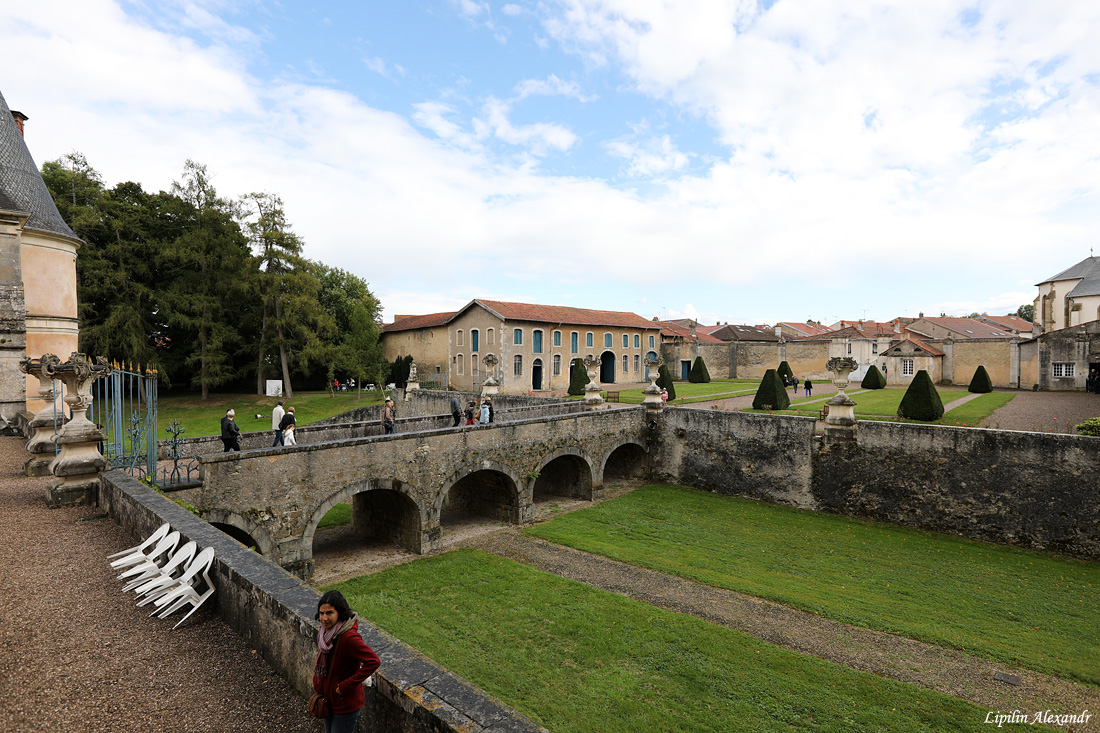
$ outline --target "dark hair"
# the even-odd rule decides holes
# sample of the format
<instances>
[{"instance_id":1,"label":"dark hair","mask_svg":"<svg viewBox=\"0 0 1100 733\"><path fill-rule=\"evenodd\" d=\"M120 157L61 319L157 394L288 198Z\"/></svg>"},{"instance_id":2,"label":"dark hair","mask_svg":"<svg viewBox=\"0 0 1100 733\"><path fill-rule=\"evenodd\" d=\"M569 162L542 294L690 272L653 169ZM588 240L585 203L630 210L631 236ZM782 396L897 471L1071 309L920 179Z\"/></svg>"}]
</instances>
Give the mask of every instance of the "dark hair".
<instances>
[{"instance_id":1,"label":"dark hair","mask_svg":"<svg viewBox=\"0 0 1100 733\"><path fill-rule=\"evenodd\" d=\"M317 606L317 613L314 618L319 620L320 607L326 604L330 605L336 610L338 620L343 621L349 618L351 614L351 610L347 602L341 592L336 590L331 590L324 593L319 600Z\"/></svg>"}]
</instances>

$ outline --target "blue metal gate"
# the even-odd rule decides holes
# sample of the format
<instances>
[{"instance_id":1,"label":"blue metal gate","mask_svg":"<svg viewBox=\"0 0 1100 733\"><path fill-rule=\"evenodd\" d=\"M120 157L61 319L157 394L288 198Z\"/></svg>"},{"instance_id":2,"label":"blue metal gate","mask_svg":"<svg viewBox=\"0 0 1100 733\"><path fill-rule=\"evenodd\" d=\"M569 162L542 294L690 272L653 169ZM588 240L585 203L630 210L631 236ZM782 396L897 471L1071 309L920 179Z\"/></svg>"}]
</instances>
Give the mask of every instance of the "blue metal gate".
<instances>
[{"instance_id":1,"label":"blue metal gate","mask_svg":"<svg viewBox=\"0 0 1100 733\"><path fill-rule=\"evenodd\" d=\"M157 459L157 373L155 369L128 368L116 363L111 374L95 382L92 387L93 401L87 417L99 426L105 436L100 449L112 469L124 470L139 479L156 475Z\"/></svg>"}]
</instances>

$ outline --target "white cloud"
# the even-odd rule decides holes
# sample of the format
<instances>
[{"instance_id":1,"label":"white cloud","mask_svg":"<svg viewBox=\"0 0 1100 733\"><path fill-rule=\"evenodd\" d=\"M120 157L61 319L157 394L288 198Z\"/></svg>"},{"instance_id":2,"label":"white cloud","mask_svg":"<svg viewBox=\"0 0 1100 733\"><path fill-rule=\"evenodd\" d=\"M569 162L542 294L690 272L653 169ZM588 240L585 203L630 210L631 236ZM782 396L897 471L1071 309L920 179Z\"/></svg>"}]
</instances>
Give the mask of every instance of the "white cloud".
<instances>
[{"instance_id":1,"label":"white cloud","mask_svg":"<svg viewBox=\"0 0 1100 733\"><path fill-rule=\"evenodd\" d=\"M501 10L504 15L511 16L517 16L523 13L522 7L516 4L510 3L502 5Z\"/></svg>"},{"instance_id":2,"label":"white cloud","mask_svg":"<svg viewBox=\"0 0 1100 733\"><path fill-rule=\"evenodd\" d=\"M657 176L682 170L689 164L689 156L679 151L667 134L642 140L630 136L611 141L605 144L605 148L613 155L628 160L627 174L631 176L644 177Z\"/></svg>"},{"instance_id":3,"label":"white cloud","mask_svg":"<svg viewBox=\"0 0 1100 733\"><path fill-rule=\"evenodd\" d=\"M582 102L591 102L598 98L594 95L589 96L583 94L579 85L575 82L565 82L552 73L545 80L531 79L524 80L517 85L515 101L521 100L533 95L553 96L558 95L574 98Z\"/></svg>"},{"instance_id":4,"label":"white cloud","mask_svg":"<svg viewBox=\"0 0 1100 733\"><path fill-rule=\"evenodd\" d=\"M513 125L509 119L511 104L491 96L482 107L483 116L474 120L475 130L481 138L491 135L508 144L524 147L535 155L543 155L550 150L565 151L572 147L578 140L577 136L566 127L553 123L536 123L525 125Z\"/></svg>"}]
</instances>

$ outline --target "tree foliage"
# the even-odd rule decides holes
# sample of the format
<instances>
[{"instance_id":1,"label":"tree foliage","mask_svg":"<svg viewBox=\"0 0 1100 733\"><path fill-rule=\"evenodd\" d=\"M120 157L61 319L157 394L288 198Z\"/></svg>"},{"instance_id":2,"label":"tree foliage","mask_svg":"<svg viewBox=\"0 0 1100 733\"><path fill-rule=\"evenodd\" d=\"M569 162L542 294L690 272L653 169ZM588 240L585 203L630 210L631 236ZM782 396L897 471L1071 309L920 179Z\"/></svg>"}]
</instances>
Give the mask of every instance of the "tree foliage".
<instances>
[{"instance_id":1,"label":"tree foliage","mask_svg":"<svg viewBox=\"0 0 1100 733\"><path fill-rule=\"evenodd\" d=\"M780 363L776 373L780 380L781 384L790 384L794 375L787 361L785 360Z\"/></svg>"},{"instance_id":2,"label":"tree foliage","mask_svg":"<svg viewBox=\"0 0 1100 733\"><path fill-rule=\"evenodd\" d=\"M993 387L992 382L984 365L979 365L976 370L974 375L968 387L968 391L972 393L988 393L992 391Z\"/></svg>"},{"instance_id":3,"label":"tree foliage","mask_svg":"<svg viewBox=\"0 0 1100 733\"><path fill-rule=\"evenodd\" d=\"M785 410L790 406L790 399L776 369L770 369L765 372L754 398L752 405L753 409Z\"/></svg>"},{"instance_id":4,"label":"tree foliage","mask_svg":"<svg viewBox=\"0 0 1100 733\"><path fill-rule=\"evenodd\" d=\"M668 400L674 400L676 396L675 386L669 369L666 364L662 364L659 369L659 374L658 378L655 382L657 386L662 388L667 391Z\"/></svg>"},{"instance_id":5,"label":"tree foliage","mask_svg":"<svg viewBox=\"0 0 1100 733\"><path fill-rule=\"evenodd\" d=\"M869 368L860 385L862 389L875 390L885 388L887 383L884 375L878 370L876 365L872 364Z\"/></svg>"},{"instance_id":6,"label":"tree foliage","mask_svg":"<svg viewBox=\"0 0 1100 733\"><path fill-rule=\"evenodd\" d=\"M589 383L589 378L582 359L578 358L574 358L570 364L570 380L568 390L568 394L576 396L583 395L585 386Z\"/></svg>"},{"instance_id":7,"label":"tree foliage","mask_svg":"<svg viewBox=\"0 0 1100 733\"><path fill-rule=\"evenodd\" d=\"M162 382L196 386L205 398L217 385L241 385L251 377L262 394L266 376L280 372L289 396L292 379L333 372L379 383L388 371L378 344L380 305L360 279L302 258L302 242L289 224L277 195L253 194L238 202L219 197L206 166L187 160L182 175L169 192L148 193L137 183L127 181L109 189L81 154L74 152L43 165L42 176L64 218L84 242L77 261L81 351L115 360L158 366Z\"/></svg>"},{"instance_id":8,"label":"tree foliage","mask_svg":"<svg viewBox=\"0 0 1100 733\"><path fill-rule=\"evenodd\" d=\"M697 356L689 373L688 379L689 383L709 383L711 378L703 359L702 356Z\"/></svg>"},{"instance_id":9,"label":"tree foliage","mask_svg":"<svg viewBox=\"0 0 1100 733\"><path fill-rule=\"evenodd\" d=\"M1028 321L1034 323L1034 304L1026 304L1020 306L1015 313L1015 315Z\"/></svg>"},{"instance_id":10,"label":"tree foliage","mask_svg":"<svg viewBox=\"0 0 1100 733\"><path fill-rule=\"evenodd\" d=\"M898 415L904 418L925 421L934 421L943 416L944 412L942 401L927 371L922 369L917 372L903 397L898 410Z\"/></svg>"}]
</instances>

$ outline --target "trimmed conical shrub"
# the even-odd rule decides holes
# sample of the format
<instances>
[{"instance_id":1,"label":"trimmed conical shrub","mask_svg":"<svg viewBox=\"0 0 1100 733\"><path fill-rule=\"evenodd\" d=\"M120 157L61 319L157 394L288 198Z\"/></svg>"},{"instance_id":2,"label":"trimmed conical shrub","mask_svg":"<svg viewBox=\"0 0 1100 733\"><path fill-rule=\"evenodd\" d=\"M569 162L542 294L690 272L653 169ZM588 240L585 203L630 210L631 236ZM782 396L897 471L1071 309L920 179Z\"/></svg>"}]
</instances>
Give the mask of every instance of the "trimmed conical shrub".
<instances>
[{"instance_id":1,"label":"trimmed conical shrub","mask_svg":"<svg viewBox=\"0 0 1100 733\"><path fill-rule=\"evenodd\" d=\"M944 412L942 401L927 371L922 369L918 371L903 397L898 410L898 415L904 418L925 421L934 421L943 416Z\"/></svg>"},{"instance_id":2,"label":"trimmed conical shrub","mask_svg":"<svg viewBox=\"0 0 1100 733\"><path fill-rule=\"evenodd\" d=\"M862 381L860 385L862 389L875 390L885 388L887 383L883 374L878 370L876 365L871 365Z\"/></svg>"},{"instance_id":3,"label":"trimmed conical shrub","mask_svg":"<svg viewBox=\"0 0 1100 733\"><path fill-rule=\"evenodd\" d=\"M776 372L782 384L790 384L794 375L787 361L783 360L780 364Z\"/></svg>"},{"instance_id":4,"label":"trimmed conical shrub","mask_svg":"<svg viewBox=\"0 0 1100 733\"><path fill-rule=\"evenodd\" d=\"M983 365L978 366L967 390L972 393L988 393L992 391L993 386L987 371Z\"/></svg>"},{"instance_id":5,"label":"trimmed conical shrub","mask_svg":"<svg viewBox=\"0 0 1100 733\"><path fill-rule=\"evenodd\" d=\"M782 410L788 408L790 404L790 400L785 388L776 370L770 368L764 375L753 401L752 408L757 409L763 409Z\"/></svg>"},{"instance_id":6,"label":"trimmed conical shrub","mask_svg":"<svg viewBox=\"0 0 1100 733\"><path fill-rule=\"evenodd\" d=\"M581 359L577 358L572 360L570 368L570 381L568 390L568 394L573 395L583 395L585 386L588 384L589 378L587 372Z\"/></svg>"},{"instance_id":7,"label":"trimmed conical shrub","mask_svg":"<svg viewBox=\"0 0 1100 733\"><path fill-rule=\"evenodd\" d=\"M668 400L674 400L676 396L675 388L671 374L667 366L662 364L659 370L659 376L656 382L657 386L666 390L668 395Z\"/></svg>"},{"instance_id":8,"label":"trimmed conical shrub","mask_svg":"<svg viewBox=\"0 0 1100 733\"><path fill-rule=\"evenodd\" d=\"M691 383L709 383L711 380L709 373L702 357L699 355L696 359L689 373L688 381Z\"/></svg>"}]
</instances>

